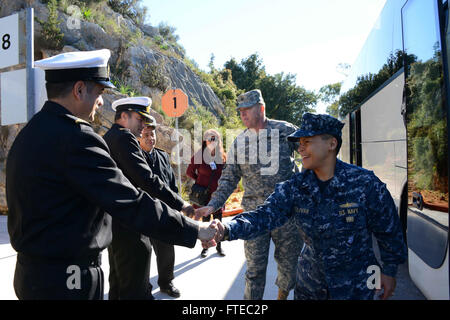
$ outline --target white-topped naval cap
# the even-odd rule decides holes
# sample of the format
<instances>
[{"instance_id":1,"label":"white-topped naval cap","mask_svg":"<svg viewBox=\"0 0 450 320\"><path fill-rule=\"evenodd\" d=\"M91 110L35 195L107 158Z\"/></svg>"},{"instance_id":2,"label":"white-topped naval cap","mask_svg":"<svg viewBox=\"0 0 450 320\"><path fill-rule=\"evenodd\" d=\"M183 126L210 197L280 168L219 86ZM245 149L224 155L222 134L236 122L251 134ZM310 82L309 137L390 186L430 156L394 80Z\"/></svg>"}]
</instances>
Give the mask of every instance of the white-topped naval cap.
<instances>
[{"instance_id":1,"label":"white-topped naval cap","mask_svg":"<svg viewBox=\"0 0 450 320\"><path fill-rule=\"evenodd\" d=\"M35 67L45 70L46 74L46 81L50 82L79 81L77 80L93 81L104 85L110 88L115 88L113 84L110 82L109 73L108 61L111 55L110 49L102 49L100 50L68 52L59 54L45 59L39 60L34 63Z\"/></svg>"},{"instance_id":2,"label":"white-topped naval cap","mask_svg":"<svg viewBox=\"0 0 450 320\"><path fill-rule=\"evenodd\" d=\"M68 52L59 54L42 60L35 61L35 67L38 67L44 70L67 69L78 68L105 67L108 65L108 61L111 55L110 49L100 49L102 50Z\"/></svg>"},{"instance_id":3,"label":"white-topped naval cap","mask_svg":"<svg viewBox=\"0 0 450 320\"><path fill-rule=\"evenodd\" d=\"M151 121L150 109L152 102L152 98L141 96L143 97L134 97L124 98L117 100L112 103L112 109L117 112L118 111L128 110L129 111L134 111L140 114Z\"/></svg>"}]
</instances>

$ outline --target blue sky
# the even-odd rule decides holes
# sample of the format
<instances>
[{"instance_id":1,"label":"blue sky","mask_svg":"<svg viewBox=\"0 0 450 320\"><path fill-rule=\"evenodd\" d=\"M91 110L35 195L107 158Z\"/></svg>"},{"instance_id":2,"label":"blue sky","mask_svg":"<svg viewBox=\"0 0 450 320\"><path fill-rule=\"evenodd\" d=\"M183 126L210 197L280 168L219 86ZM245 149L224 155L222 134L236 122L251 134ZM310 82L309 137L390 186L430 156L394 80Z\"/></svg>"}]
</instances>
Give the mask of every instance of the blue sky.
<instances>
[{"instance_id":1,"label":"blue sky","mask_svg":"<svg viewBox=\"0 0 450 320\"><path fill-rule=\"evenodd\" d=\"M180 38L179 42L186 50L186 55L198 63L201 69L209 71L208 64L213 53L216 68L222 68L224 63L233 57L239 62L253 53L258 53L269 74L282 72L296 74L297 84L309 90L316 91L324 85L344 80L345 76L336 69L339 63L353 64L386 1L386 0L231 0L224 1L216 0L143 0L143 4L148 8L148 22L156 27L162 21L176 28L176 33Z\"/></svg>"}]
</instances>

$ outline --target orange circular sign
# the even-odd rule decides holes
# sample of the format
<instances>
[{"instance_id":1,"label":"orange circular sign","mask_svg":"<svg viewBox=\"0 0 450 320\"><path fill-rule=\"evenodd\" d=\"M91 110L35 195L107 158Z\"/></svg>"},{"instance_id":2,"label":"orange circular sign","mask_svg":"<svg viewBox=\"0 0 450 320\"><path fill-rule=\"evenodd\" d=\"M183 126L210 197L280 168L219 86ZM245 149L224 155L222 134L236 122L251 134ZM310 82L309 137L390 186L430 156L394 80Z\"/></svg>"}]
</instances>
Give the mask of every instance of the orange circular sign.
<instances>
[{"instance_id":1,"label":"orange circular sign","mask_svg":"<svg viewBox=\"0 0 450 320\"><path fill-rule=\"evenodd\" d=\"M180 89L171 89L165 93L162 97L161 103L162 105L162 109L168 117L179 117L184 114L188 107L188 96Z\"/></svg>"}]
</instances>

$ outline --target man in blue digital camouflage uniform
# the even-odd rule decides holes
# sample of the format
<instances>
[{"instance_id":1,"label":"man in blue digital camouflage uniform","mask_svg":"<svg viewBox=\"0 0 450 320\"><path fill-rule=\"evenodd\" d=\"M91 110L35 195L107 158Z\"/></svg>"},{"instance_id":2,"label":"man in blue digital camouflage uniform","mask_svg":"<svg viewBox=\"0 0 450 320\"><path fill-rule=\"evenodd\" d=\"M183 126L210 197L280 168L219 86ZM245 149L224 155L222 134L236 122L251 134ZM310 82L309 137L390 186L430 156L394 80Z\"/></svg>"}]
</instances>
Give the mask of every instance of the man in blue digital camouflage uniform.
<instances>
[{"instance_id":1,"label":"man in blue digital camouflage uniform","mask_svg":"<svg viewBox=\"0 0 450 320\"><path fill-rule=\"evenodd\" d=\"M294 218L305 244L300 254L295 291L295 299L373 299L375 292L371 280L373 268L379 265L374 254L372 244L372 234L376 237L380 249L381 259L381 274L377 281L379 285L377 289L384 289L381 298L386 299L393 295L396 283L395 278L398 265L404 263L407 255L401 227L394 202L385 185L371 171L339 161L336 157L342 142L341 131L344 124L330 116L305 113L301 128L287 138L292 141L300 141L300 146L298 150L302 157L304 172L296 174L290 179L277 185L274 191L264 203L255 210L238 215L231 221L223 225L216 221L220 231L216 236L216 240L251 239L268 230L282 226L290 217Z\"/></svg>"}]
</instances>

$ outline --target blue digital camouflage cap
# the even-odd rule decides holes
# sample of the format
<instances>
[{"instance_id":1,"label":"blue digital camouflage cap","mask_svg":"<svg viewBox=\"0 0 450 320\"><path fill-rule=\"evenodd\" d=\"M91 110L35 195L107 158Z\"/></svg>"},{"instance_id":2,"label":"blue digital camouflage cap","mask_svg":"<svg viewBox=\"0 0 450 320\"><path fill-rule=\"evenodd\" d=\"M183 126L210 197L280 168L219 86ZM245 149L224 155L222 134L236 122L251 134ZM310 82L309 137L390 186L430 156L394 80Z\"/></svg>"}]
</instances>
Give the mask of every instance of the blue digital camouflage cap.
<instances>
[{"instance_id":1,"label":"blue digital camouflage cap","mask_svg":"<svg viewBox=\"0 0 450 320\"><path fill-rule=\"evenodd\" d=\"M307 137L319 135L324 134L329 134L341 140L342 129L345 124L337 119L331 116L324 114L319 114L305 113L302 118L302 123L300 129L288 136L288 141L296 141L302 137Z\"/></svg>"}]
</instances>

